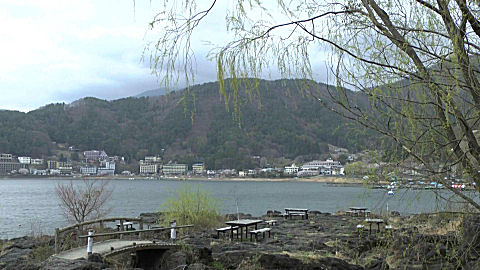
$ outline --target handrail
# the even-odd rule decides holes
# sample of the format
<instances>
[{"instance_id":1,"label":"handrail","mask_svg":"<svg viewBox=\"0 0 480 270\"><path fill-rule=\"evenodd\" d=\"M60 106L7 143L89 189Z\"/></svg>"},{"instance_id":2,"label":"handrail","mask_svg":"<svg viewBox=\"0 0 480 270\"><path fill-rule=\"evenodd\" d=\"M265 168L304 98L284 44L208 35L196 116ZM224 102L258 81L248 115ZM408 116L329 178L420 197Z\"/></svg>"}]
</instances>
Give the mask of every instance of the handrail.
<instances>
[{"instance_id":1,"label":"handrail","mask_svg":"<svg viewBox=\"0 0 480 270\"><path fill-rule=\"evenodd\" d=\"M59 233L61 233L75 228L78 227L95 223L106 222L120 220L139 221L143 220L141 219L143 218L133 217L113 217L111 218L106 218L93 220L75 224L70 226L68 226L58 230Z\"/></svg>"},{"instance_id":2,"label":"handrail","mask_svg":"<svg viewBox=\"0 0 480 270\"><path fill-rule=\"evenodd\" d=\"M163 228L147 229L141 230L121 231L120 232L104 233L88 235L83 235L79 236L79 238L100 237L105 236L120 235L127 234L144 232L159 231L169 230L173 228L170 227L167 227ZM179 226L173 227L176 229L192 227L194 227L194 225L181 225L183 226Z\"/></svg>"},{"instance_id":3,"label":"handrail","mask_svg":"<svg viewBox=\"0 0 480 270\"><path fill-rule=\"evenodd\" d=\"M143 219L140 217L112 217L108 218L105 218L88 221L83 222L72 225L62 228L55 228L55 253L57 254L59 251L59 246L62 240L61 238L64 232L73 230L77 230L77 236L83 228L83 226L96 223L100 223L101 230L103 230L104 222L111 222L119 220L121 225L121 231L123 231L123 221L134 221L139 223L139 229L143 231ZM77 242L81 239L77 238ZM123 236L120 234L120 238Z\"/></svg>"}]
</instances>

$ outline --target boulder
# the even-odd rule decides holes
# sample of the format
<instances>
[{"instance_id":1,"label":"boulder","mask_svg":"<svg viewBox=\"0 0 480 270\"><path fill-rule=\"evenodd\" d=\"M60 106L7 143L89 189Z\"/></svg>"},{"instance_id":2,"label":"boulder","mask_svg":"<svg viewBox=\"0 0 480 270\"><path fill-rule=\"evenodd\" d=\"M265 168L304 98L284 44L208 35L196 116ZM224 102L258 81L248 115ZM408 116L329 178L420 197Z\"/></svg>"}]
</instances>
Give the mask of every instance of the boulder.
<instances>
[{"instance_id":1,"label":"boulder","mask_svg":"<svg viewBox=\"0 0 480 270\"><path fill-rule=\"evenodd\" d=\"M280 216L281 212L276 210L268 210L266 214L269 217L276 217Z\"/></svg>"},{"instance_id":2,"label":"boulder","mask_svg":"<svg viewBox=\"0 0 480 270\"><path fill-rule=\"evenodd\" d=\"M304 268L307 269L320 269L339 270L363 270L364 268L358 265L354 265L350 264L345 261L338 258L328 257L326 258L322 258L320 259L315 261L315 263L308 265L312 268Z\"/></svg>"},{"instance_id":3,"label":"boulder","mask_svg":"<svg viewBox=\"0 0 480 270\"><path fill-rule=\"evenodd\" d=\"M374 259L369 263L365 266L365 268L367 270L385 270L389 269L389 265L381 258L376 258L378 259Z\"/></svg>"},{"instance_id":4,"label":"boulder","mask_svg":"<svg viewBox=\"0 0 480 270\"><path fill-rule=\"evenodd\" d=\"M86 269L91 270L99 270L104 269L108 267L105 263L95 262L88 261L84 259L72 260L67 260L56 258L51 258L41 264L41 270L82 270Z\"/></svg>"},{"instance_id":5,"label":"boulder","mask_svg":"<svg viewBox=\"0 0 480 270\"><path fill-rule=\"evenodd\" d=\"M159 213L142 213L138 216L141 218L142 218L145 223L149 224L153 224L157 223L158 220L161 219L161 218L163 214L162 212L157 212Z\"/></svg>"},{"instance_id":6,"label":"boulder","mask_svg":"<svg viewBox=\"0 0 480 270\"><path fill-rule=\"evenodd\" d=\"M178 251L174 252L168 252L164 255L165 259L164 263L162 265L162 269L173 269L178 268L176 269L181 269L183 268L179 266L184 266L188 265L188 256L186 252L182 251Z\"/></svg>"},{"instance_id":7,"label":"boulder","mask_svg":"<svg viewBox=\"0 0 480 270\"><path fill-rule=\"evenodd\" d=\"M298 259L294 258L291 257L286 254L262 254L258 260L258 262L263 268L264 269L305 269L304 267L300 268L298 267L302 266L302 262Z\"/></svg>"},{"instance_id":8,"label":"boulder","mask_svg":"<svg viewBox=\"0 0 480 270\"><path fill-rule=\"evenodd\" d=\"M241 249L242 250L223 251L215 256L216 260L219 264L223 265L225 269L237 269L237 268L241 263L244 259L254 256L257 253L255 253Z\"/></svg>"},{"instance_id":9,"label":"boulder","mask_svg":"<svg viewBox=\"0 0 480 270\"><path fill-rule=\"evenodd\" d=\"M208 268L203 264L201 263L195 263L190 265L189 265L187 269L190 270L204 270Z\"/></svg>"},{"instance_id":10,"label":"boulder","mask_svg":"<svg viewBox=\"0 0 480 270\"><path fill-rule=\"evenodd\" d=\"M94 262L103 263L104 261L103 256L102 258L101 254L97 253L93 253L93 254L88 255L88 259L86 259L90 262Z\"/></svg>"},{"instance_id":11,"label":"boulder","mask_svg":"<svg viewBox=\"0 0 480 270\"><path fill-rule=\"evenodd\" d=\"M205 247L195 250L195 254L196 260L200 263L207 265L211 265L213 262L212 250L206 247Z\"/></svg>"},{"instance_id":12,"label":"boulder","mask_svg":"<svg viewBox=\"0 0 480 270\"><path fill-rule=\"evenodd\" d=\"M24 249L16 247L11 247L3 253L0 257L0 267L2 270L6 270L29 269L38 269L38 267L34 267L34 265L30 265L29 260L30 255L33 249Z\"/></svg>"},{"instance_id":13,"label":"boulder","mask_svg":"<svg viewBox=\"0 0 480 270\"><path fill-rule=\"evenodd\" d=\"M400 216L400 213L397 211L391 211L391 216Z\"/></svg>"},{"instance_id":14,"label":"boulder","mask_svg":"<svg viewBox=\"0 0 480 270\"><path fill-rule=\"evenodd\" d=\"M241 219L245 219L252 218L252 215L251 214L239 213L238 214L234 213L235 214L226 214L225 216L226 220L235 220L239 218Z\"/></svg>"}]
</instances>

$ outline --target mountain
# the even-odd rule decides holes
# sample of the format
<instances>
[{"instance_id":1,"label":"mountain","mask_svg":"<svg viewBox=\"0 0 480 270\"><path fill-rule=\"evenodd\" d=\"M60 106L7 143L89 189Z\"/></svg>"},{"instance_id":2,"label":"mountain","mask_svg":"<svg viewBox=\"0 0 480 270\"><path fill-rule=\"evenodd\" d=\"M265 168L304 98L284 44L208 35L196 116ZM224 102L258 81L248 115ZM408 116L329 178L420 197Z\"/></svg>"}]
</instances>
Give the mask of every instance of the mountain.
<instances>
[{"instance_id":1,"label":"mountain","mask_svg":"<svg viewBox=\"0 0 480 270\"><path fill-rule=\"evenodd\" d=\"M142 92L143 93L138 94L135 96L133 96L138 98L143 97L149 97L162 96L166 94L168 92L173 92L177 90L175 89L169 89L167 92L166 88L162 87L164 88L159 88Z\"/></svg>"},{"instance_id":2,"label":"mountain","mask_svg":"<svg viewBox=\"0 0 480 270\"><path fill-rule=\"evenodd\" d=\"M164 152L165 159L186 162L205 161L208 168L247 168L258 166L258 155L268 161L285 158L291 160L301 157L312 158L328 155L328 143L355 151L373 143L377 137L360 129L336 114L321 106L318 101L303 93L299 87L306 82L298 80L267 81L261 79L258 83L258 90L248 91L240 89L236 102L231 101L236 98L228 88L227 103L219 91L218 82L192 86L190 92L179 91L156 97L126 98L110 101L93 98L85 98L68 105L64 104L51 104L27 113L8 111L0 111L0 151L18 155L45 156L51 154L53 142L70 144L82 149L104 149L108 154L125 156L129 160L140 160L146 155L155 155ZM310 82L311 88L323 98L329 98L326 94L327 85Z\"/></svg>"}]
</instances>

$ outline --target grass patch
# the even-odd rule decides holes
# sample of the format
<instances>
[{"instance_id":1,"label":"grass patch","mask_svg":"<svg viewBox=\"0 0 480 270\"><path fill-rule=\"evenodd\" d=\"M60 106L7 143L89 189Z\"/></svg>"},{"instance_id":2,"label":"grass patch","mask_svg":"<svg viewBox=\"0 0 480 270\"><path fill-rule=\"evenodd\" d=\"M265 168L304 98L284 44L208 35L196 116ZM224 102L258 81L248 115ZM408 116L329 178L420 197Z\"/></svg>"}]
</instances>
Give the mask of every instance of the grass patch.
<instances>
[{"instance_id":1,"label":"grass patch","mask_svg":"<svg viewBox=\"0 0 480 270\"><path fill-rule=\"evenodd\" d=\"M32 255L35 262L40 262L44 261L54 254L54 248L50 246L47 244L33 248Z\"/></svg>"},{"instance_id":2,"label":"grass patch","mask_svg":"<svg viewBox=\"0 0 480 270\"><path fill-rule=\"evenodd\" d=\"M163 225L168 226L171 220L176 220L177 225L182 225L193 224L195 229L206 229L215 227L223 223L223 218L219 213L219 202L208 193L207 191L201 190L199 186L193 188L189 185L185 185L182 189L177 190L176 194L171 197L166 198L165 202L162 206L162 211L164 212Z\"/></svg>"}]
</instances>

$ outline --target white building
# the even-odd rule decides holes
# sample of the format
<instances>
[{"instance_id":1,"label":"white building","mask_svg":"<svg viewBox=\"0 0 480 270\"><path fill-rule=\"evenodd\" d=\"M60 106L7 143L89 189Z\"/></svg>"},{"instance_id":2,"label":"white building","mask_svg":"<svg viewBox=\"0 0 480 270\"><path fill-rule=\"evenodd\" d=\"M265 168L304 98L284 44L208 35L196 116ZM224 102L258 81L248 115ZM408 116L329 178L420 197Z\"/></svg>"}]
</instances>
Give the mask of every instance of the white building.
<instances>
[{"instance_id":1,"label":"white building","mask_svg":"<svg viewBox=\"0 0 480 270\"><path fill-rule=\"evenodd\" d=\"M205 168L204 163L196 163L192 165L192 170L194 174L203 174L205 172Z\"/></svg>"},{"instance_id":2,"label":"white building","mask_svg":"<svg viewBox=\"0 0 480 270\"><path fill-rule=\"evenodd\" d=\"M151 163L160 163L162 160L162 158L158 156L146 156L144 160L146 161L144 162Z\"/></svg>"},{"instance_id":3,"label":"white building","mask_svg":"<svg viewBox=\"0 0 480 270\"><path fill-rule=\"evenodd\" d=\"M139 167L140 174L156 174L158 171L158 164L141 164Z\"/></svg>"},{"instance_id":4,"label":"white building","mask_svg":"<svg viewBox=\"0 0 480 270\"><path fill-rule=\"evenodd\" d=\"M314 169L305 169L307 170L302 170L297 172L297 176L300 177L314 176L319 175L319 171Z\"/></svg>"},{"instance_id":5,"label":"white building","mask_svg":"<svg viewBox=\"0 0 480 270\"><path fill-rule=\"evenodd\" d=\"M108 155L104 152L106 151L91 150L89 151L84 151L83 154L86 160L100 161L104 160L108 160Z\"/></svg>"},{"instance_id":6,"label":"white building","mask_svg":"<svg viewBox=\"0 0 480 270\"><path fill-rule=\"evenodd\" d=\"M299 169L299 167L294 164L296 163L294 163L290 166L285 166L285 171L284 169L285 174L293 175L298 173Z\"/></svg>"},{"instance_id":7,"label":"white building","mask_svg":"<svg viewBox=\"0 0 480 270\"><path fill-rule=\"evenodd\" d=\"M188 167L186 164L165 164L167 165L163 165L163 174L168 175L182 174L186 174Z\"/></svg>"},{"instance_id":8,"label":"white building","mask_svg":"<svg viewBox=\"0 0 480 270\"><path fill-rule=\"evenodd\" d=\"M315 174L330 175L342 175L344 174L343 170L344 168L339 161L335 161L331 159L326 159L328 160L322 161L316 160L306 163L302 166L297 174L298 175L306 176L308 175L312 175L313 170L314 171L318 172ZM305 171L304 173L300 173L301 171Z\"/></svg>"},{"instance_id":9,"label":"white building","mask_svg":"<svg viewBox=\"0 0 480 270\"><path fill-rule=\"evenodd\" d=\"M19 163L24 164L30 164L31 162L31 157L18 157L18 159Z\"/></svg>"},{"instance_id":10,"label":"white building","mask_svg":"<svg viewBox=\"0 0 480 270\"><path fill-rule=\"evenodd\" d=\"M85 167L80 167L80 173L83 175L96 175L97 173L97 167L93 166L89 166Z\"/></svg>"},{"instance_id":11,"label":"white building","mask_svg":"<svg viewBox=\"0 0 480 270\"><path fill-rule=\"evenodd\" d=\"M44 161L43 159L31 159L30 163L33 165L43 165Z\"/></svg>"},{"instance_id":12,"label":"white building","mask_svg":"<svg viewBox=\"0 0 480 270\"><path fill-rule=\"evenodd\" d=\"M105 162L105 167L99 167L97 170L97 175L101 176L110 175L114 175L116 166L114 162L110 162L109 161Z\"/></svg>"}]
</instances>

